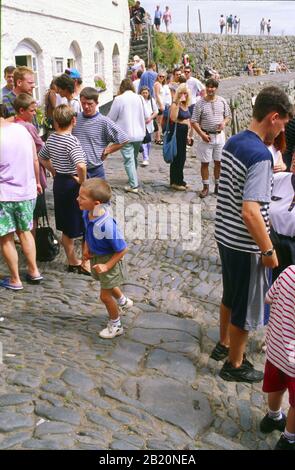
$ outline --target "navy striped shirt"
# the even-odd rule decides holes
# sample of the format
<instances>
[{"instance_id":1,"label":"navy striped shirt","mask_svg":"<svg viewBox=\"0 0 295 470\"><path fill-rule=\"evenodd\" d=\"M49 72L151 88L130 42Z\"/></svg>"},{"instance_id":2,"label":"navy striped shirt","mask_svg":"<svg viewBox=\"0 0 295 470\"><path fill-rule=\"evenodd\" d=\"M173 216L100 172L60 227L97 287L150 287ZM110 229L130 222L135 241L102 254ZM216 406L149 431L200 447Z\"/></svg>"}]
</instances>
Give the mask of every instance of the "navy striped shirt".
<instances>
[{"instance_id":1,"label":"navy striped shirt","mask_svg":"<svg viewBox=\"0 0 295 470\"><path fill-rule=\"evenodd\" d=\"M215 237L218 242L230 248L240 251L259 253L260 249L250 234L243 220L242 213L242 209L243 201L254 201L260 203L260 210L264 220L267 229L269 232L269 218L268 213L271 196L271 191L273 175L272 168L272 158L271 154L258 135L251 131L246 130L230 138L225 145L222 152L221 169L216 213L215 232Z\"/></svg>"},{"instance_id":2,"label":"navy striped shirt","mask_svg":"<svg viewBox=\"0 0 295 470\"><path fill-rule=\"evenodd\" d=\"M54 168L57 173L65 174L76 175L77 171L76 167L78 163L86 163L86 157L84 152L78 139L71 134L62 134L52 133L39 153L40 157L46 160L50 159Z\"/></svg>"},{"instance_id":3,"label":"navy striped shirt","mask_svg":"<svg viewBox=\"0 0 295 470\"><path fill-rule=\"evenodd\" d=\"M78 138L86 155L88 169L93 168L101 165L102 163L101 157L106 147L112 143L121 144L128 141L128 136L122 129L109 118L97 113L93 116L85 117L83 113L79 113L77 117L77 123L73 130L73 134Z\"/></svg>"}]
</instances>

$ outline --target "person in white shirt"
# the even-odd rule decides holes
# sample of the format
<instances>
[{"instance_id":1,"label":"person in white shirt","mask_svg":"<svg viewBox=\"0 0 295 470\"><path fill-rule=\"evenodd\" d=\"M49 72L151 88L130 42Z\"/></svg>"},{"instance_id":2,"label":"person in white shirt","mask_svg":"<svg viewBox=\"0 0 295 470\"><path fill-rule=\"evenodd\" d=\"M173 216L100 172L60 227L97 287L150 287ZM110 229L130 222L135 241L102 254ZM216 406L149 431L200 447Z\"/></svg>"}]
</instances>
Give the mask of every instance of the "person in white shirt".
<instances>
[{"instance_id":1,"label":"person in white shirt","mask_svg":"<svg viewBox=\"0 0 295 470\"><path fill-rule=\"evenodd\" d=\"M62 98L66 98L67 99L67 103L72 109L76 114L80 113L82 110L81 104L79 98L80 97L75 96L75 84L74 79L70 78L68 74L64 74L56 78L55 83L59 94Z\"/></svg>"},{"instance_id":2,"label":"person in white shirt","mask_svg":"<svg viewBox=\"0 0 295 470\"><path fill-rule=\"evenodd\" d=\"M143 159L142 166L147 166L149 163L149 158L151 147L151 134L155 131L154 124L154 120L158 114L158 108L155 99L151 95L148 87L141 87L140 94L143 98L146 111L149 116L146 120L146 135L143 141L142 147L143 149Z\"/></svg>"},{"instance_id":3,"label":"person in white shirt","mask_svg":"<svg viewBox=\"0 0 295 470\"><path fill-rule=\"evenodd\" d=\"M146 134L146 120L149 116L144 105L143 97L135 93L133 82L129 79L125 79L121 82L118 95L114 100L108 116L113 121L128 135L128 143L123 146L121 151L124 161L125 168L128 178L130 184L123 189L128 192L138 193L137 159L140 147L141 144Z\"/></svg>"},{"instance_id":4,"label":"person in white shirt","mask_svg":"<svg viewBox=\"0 0 295 470\"><path fill-rule=\"evenodd\" d=\"M192 68L189 64L184 67L184 74L186 79L186 83L191 92L191 104L189 108L190 110L191 115L193 114L194 108L197 101L200 97L205 95L205 87L201 81L196 78L192 76ZM193 145L193 141L194 129L191 127L189 131L188 140L188 145L191 146Z\"/></svg>"}]
</instances>

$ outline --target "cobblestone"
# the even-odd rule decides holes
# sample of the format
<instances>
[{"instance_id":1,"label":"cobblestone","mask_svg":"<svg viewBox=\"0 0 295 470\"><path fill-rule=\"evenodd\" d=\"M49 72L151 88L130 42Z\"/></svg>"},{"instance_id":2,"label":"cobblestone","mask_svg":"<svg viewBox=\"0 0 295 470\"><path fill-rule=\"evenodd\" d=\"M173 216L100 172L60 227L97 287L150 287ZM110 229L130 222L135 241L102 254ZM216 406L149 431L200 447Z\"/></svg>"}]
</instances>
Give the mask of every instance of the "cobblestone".
<instances>
[{"instance_id":1,"label":"cobblestone","mask_svg":"<svg viewBox=\"0 0 295 470\"><path fill-rule=\"evenodd\" d=\"M259 384L247 386L224 382L217 375L222 364L209 359L210 352L218 338L218 320L221 295L221 273L213 227L216 197L211 193L205 201L200 201L196 194L201 187L199 160L188 157L184 175L193 190L186 194L172 192L169 187L169 166L163 163L159 146L153 146L149 167L138 169L142 190L138 196L123 193L126 178L120 154L110 156L106 162L106 172L113 189L113 198L124 196L125 209L131 203L139 203L145 208L149 204L196 204L202 211L202 238L200 248L185 250L181 240L129 240L128 275L123 291L134 300L134 307L123 315L124 335L110 341L101 339L97 334L107 323L107 315L103 306L99 301L99 286L94 280L67 273L64 251L51 263L39 263L45 281L39 286L30 286L25 283L23 292L1 291L3 321L0 327L1 340L3 345L3 363L0 380L0 449L7 449L197 449L272 449L278 437L262 435L258 429L259 420L265 415L266 403ZM262 370L265 356L256 350L263 337L254 336L249 343L249 359ZM53 222L52 182L49 178L47 195L50 218ZM7 275L7 268L1 258L0 263L0 277ZM20 252L21 273L25 274L25 260ZM44 421L38 425L41 416Z\"/></svg>"}]
</instances>

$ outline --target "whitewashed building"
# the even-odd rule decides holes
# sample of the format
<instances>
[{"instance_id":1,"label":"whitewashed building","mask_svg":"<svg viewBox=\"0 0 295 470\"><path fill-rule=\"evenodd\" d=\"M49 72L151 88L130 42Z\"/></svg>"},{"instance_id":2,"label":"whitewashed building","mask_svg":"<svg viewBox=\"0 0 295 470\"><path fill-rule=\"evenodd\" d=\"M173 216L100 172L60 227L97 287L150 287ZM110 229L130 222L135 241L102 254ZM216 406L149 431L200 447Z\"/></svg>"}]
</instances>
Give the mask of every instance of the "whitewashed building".
<instances>
[{"instance_id":1,"label":"whitewashed building","mask_svg":"<svg viewBox=\"0 0 295 470\"><path fill-rule=\"evenodd\" d=\"M94 86L94 76L100 76L106 83L106 91L100 94L100 105L104 104L112 100L118 89L119 82L126 76L128 57L130 32L128 0L1 0L2 27L1 32L1 79L3 84L3 69L9 65L26 65L34 69L36 82L35 96L41 102L53 76L63 73L66 67L76 67L81 73L84 86Z\"/></svg>"}]
</instances>

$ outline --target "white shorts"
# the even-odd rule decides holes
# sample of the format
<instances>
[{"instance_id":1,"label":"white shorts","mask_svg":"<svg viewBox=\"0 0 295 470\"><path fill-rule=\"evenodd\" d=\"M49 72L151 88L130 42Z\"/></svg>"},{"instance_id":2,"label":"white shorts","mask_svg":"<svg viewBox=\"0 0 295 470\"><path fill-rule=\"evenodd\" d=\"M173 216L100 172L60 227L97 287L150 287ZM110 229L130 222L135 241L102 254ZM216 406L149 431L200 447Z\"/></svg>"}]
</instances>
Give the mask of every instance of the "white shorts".
<instances>
[{"instance_id":1,"label":"white shorts","mask_svg":"<svg viewBox=\"0 0 295 470\"><path fill-rule=\"evenodd\" d=\"M225 136L223 131L219 134L209 134L211 140L208 144L202 140L197 143L197 155L200 159L202 163L210 163L212 160L217 161L221 161L222 154L222 150L225 143Z\"/></svg>"}]
</instances>

